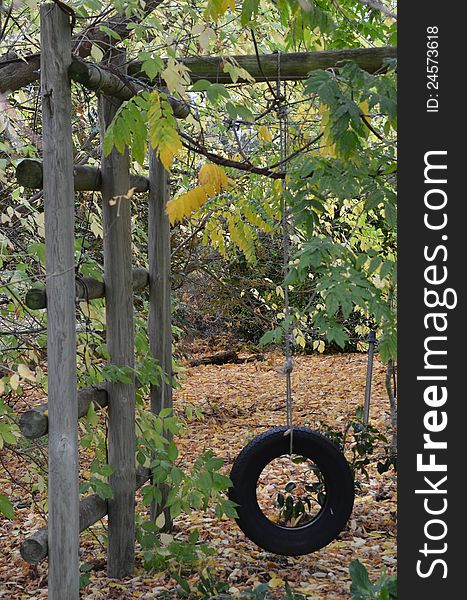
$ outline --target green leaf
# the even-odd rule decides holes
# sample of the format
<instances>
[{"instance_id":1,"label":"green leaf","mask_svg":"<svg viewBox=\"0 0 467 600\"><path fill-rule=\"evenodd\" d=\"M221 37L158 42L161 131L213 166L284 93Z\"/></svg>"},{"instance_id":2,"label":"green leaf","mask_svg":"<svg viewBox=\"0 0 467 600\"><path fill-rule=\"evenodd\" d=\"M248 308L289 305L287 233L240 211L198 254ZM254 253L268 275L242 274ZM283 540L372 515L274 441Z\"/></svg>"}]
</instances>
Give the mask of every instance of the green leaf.
<instances>
[{"instance_id":1,"label":"green leaf","mask_svg":"<svg viewBox=\"0 0 467 600\"><path fill-rule=\"evenodd\" d=\"M109 126L106 131L105 134L102 146L102 149L105 156L107 156L111 153L112 149L114 146L113 127Z\"/></svg>"},{"instance_id":2,"label":"green leaf","mask_svg":"<svg viewBox=\"0 0 467 600\"><path fill-rule=\"evenodd\" d=\"M95 426L99 423L99 418L95 410L94 404L95 403L91 402L88 409L87 414L86 416L88 421L91 426Z\"/></svg>"},{"instance_id":3,"label":"green leaf","mask_svg":"<svg viewBox=\"0 0 467 600\"><path fill-rule=\"evenodd\" d=\"M151 57L143 62L141 67L148 77L151 80L155 79L158 74L163 70L165 66L164 62L161 58L157 57Z\"/></svg>"},{"instance_id":4,"label":"green leaf","mask_svg":"<svg viewBox=\"0 0 467 600\"><path fill-rule=\"evenodd\" d=\"M327 340L330 342L334 341L337 345L343 349L345 348L345 344L348 339L348 336L344 330L341 326L336 326L326 330L325 333Z\"/></svg>"},{"instance_id":5,"label":"green leaf","mask_svg":"<svg viewBox=\"0 0 467 600\"><path fill-rule=\"evenodd\" d=\"M266 345L272 342L274 338L274 330L269 330L271 331L268 331L260 338L259 343L261 345Z\"/></svg>"},{"instance_id":6,"label":"green leaf","mask_svg":"<svg viewBox=\"0 0 467 600\"><path fill-rule=\"evenodd\" d=\"M216 103L220 97L229 98L230 94L226 88L223 84L211 84L209 88L206 91L207 97L212 103Z\"/></svg>"},{"instance_id":7,"label":"green leaf","mask_svg":"<svg viewBox=\"0 0 467 600\"><path fill-rule=\"evenodd\" d=\"M257 15L259 10L259 0L244 0L242 7L241 18L241 26L245 26L252 21L252 17Z\"/></svg>"},{"instance_id":8,"label":"green leaf","mask_svg":"<svg viewBox=\"0 0 467 600\"><path fill-rule=\"evenodd\" d=\"M13 506L9 500L6 495L0 495L0 513L4 515L7 519L13 520L15 517L14 509Z\"/></svg>"},{"instance_id":9,"label":"green leaf","mask_svg":"<svg viewBox=\"0 0 467 600\"><path fill-rule=\"evenodd\" d=\"M192 89L193 92L197 92L204 91L208 90L211 86L212 85L209 81L204 79L200 79L193 84Z\"/></svg>"},{"instance_id":10,"label":"green leaf","mask_svg":"<svg viewBox=\"0 0 467 600\"><path fill-rule=\"evenodd\" d=\"M110 37L118 41L121 41L121 37L117 32L110 28L104 25L100 25L99 27L100 31L104 32L105 33Z\"/></svg>"},{"instance_id":11,"label":"green leaf","mask_svg":"<svg viewBox=\"0 0 467 600\"><path fill-rule=\"evenodd\" d=\"M368 274L370 275L374 273L382 263L382 257L378 255L371 259L371 260L368 267Z\"/></svg>"},{"instance_id":12,"label":"green leaf","mask_svg":"<svg viewBox=\"0 0 467 600\"><path fill-rule=\"evenodd\" d=\"M328 315L332 316L336 313L339 307L339 302L337 297L334 293L330 292L326 295L325 302Z\"/></svg>"},{"instance_id":13,"label":"green leaf","mask_svg":"<svg viewBox=\"0 0 467 600\"><path fill-rule=\"evenodd\" d=\"M207 496L209 495L211 490L212 484L212 478L210 473L205 471L202 471L198 476L197 480L200 490Z\"/></svg>"},{"instance_id":14,"label":"green leaf","mask_svg":"<svg viewBox=\"0 0 467 600\"><path fill-rule=\"evenodd\" d=\"M205 465L207 470L215 471L219 470L223 465L224 463L224 459L219 457L214 457L210 456L207 460Z\"/></svg>"},{"instance_id":15,"label":"green leaf","mask_svg":"<svg viewBox=\"0 0 467 600\"><path fill-rule=\"evenodd\" d=\"M178 456L178 449L175 443L171 440L167 449L167 454L168 460L173 461L175 461Z\"/></svg>"},{"instance_id":16,"label":"green leaf","mask_svg":"<svg viewBox=\"0 0 467 600\"><path fill-rule=\"evenodd\" d=\"M225 106L226 109L229 115L232 120L237 120L237 117L244 120L248 122L254 122L254 116L250 109L242 105L234 104L232 102L228 101Z\"/></svg>"},{"instance_id":17,"label":"green leaf","mask_svg":"<svg viewBox=\"0 0 467 600\"><path fill-rule=\"evenodd\" d=\"M364 598L373 598L373 589L366 569L362 563L357 560L353 560L350 565L349 570L352 581L350 588L350 591L354 594L358 594L363 595Z\"/></svg>"},{"instance_id":18,"label":"green leaf","mask_svg":"<svg viewBox=\"0 0 467 600\"><path fill-rule=\"evenodd\" d=\"M397 226L397 214L395 206L392 204L387 204L385 208L385 217L389 225L394 230Z\"/></svg>"},{"instance_id":19,"label":"green leaf","mask_svg":"<svg viewBox=\"0 0 467 600\"><path fill-rule=\"evenodd\" d=\"M175 518L179 516L181 512L181 503L180 499L176 499L170 507L170 514L172 518Z\"/></svg>"},{"instance_id":20,"label":"green leaf","mask_svg":"<svg viewBox=\"0 0 467 600\"><path fill-rule=\"evenodd\" d=\"M220 491L228 489L230 487L232 487L232 483L229 477L219 473L213 473L213 486L216 491Z\"/></svg>"},{"instance_id":21,"label":"green leaf","mask_svg":"<svg viewBox=\"0 0 467 600\"><path fill-rule=\"evenodd\" d=\"M389 260L385 261L384 261L381 267L380 272L380 277L382 280L392 272L394 268L394 262Z\"/></svg>"},{"instance_id":22,"label":"green leaf","mask_svg":"<svg viewBox=\"0 0 467 600\"><path fill-rule=\"evenodd\" d=\"M3 447L3 442L6 442L8 444L16 444L16 438L12 430L10 425L6 423L0 423L0 448Z\"/></svg>"},{"instance_id":23,"label":"green leaf","mask_svg":"<svg viewBox=\"0 0 467 600\"><path fill-rule=\"evenodd\" d=\"M259 341L260 346L261 345L266 345L274 341L276 343L280 341L282 337L282 329L279 327L265 333L261 338Z\"/></svg>"},{"instance_id":24,"label":"green leaf","mask_svg":"<svg viewBox=\"0 0 467 600\"><path fill-rule=\"evenodd\" d=\"M337 84L332 78L332 76L329 72L322 70L316 70L311 73L305 84L305 93L308 94L317 93L322 102L329 106L332 106L341 93Z\"/></svg>"}]
</instances>

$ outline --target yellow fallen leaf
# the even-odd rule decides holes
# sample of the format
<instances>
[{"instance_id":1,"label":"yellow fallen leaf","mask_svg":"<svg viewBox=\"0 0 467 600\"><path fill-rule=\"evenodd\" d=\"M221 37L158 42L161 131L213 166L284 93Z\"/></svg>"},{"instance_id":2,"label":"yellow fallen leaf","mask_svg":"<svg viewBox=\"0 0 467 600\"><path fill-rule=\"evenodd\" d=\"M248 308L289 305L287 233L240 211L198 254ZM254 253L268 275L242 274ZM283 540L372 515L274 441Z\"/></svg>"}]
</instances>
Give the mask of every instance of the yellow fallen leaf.
<instances>
[{"instance_id":1,"label":"yellow fallen leaf","mask_svg":"<svg viewBox=\"0 0 467 600\"><path fill-rule=\"evenodd\" d=\"M268 582L268 586L273 589L284 585L284 580L275 576L273 576L271 580Z\"/></svg>"}]
</instances>

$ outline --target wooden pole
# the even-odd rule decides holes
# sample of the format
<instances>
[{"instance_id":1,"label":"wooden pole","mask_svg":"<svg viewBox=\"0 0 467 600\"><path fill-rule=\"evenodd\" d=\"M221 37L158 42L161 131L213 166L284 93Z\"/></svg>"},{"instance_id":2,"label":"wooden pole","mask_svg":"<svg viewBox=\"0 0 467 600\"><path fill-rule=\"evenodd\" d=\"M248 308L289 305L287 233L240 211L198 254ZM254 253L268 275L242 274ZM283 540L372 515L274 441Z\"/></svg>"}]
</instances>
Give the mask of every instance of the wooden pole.
<instances>
[{"instance_id":1,"label":"wooden pole","mask_svg":"<svg viewBox=\"0 0 467 600\"><path fill-rule=\"evenodd\" d=\"M106 294L106 325L107 347L112 365L134 368L134 349L131 232L131 203L124 199L110 205L112 198L126 194L129 188L129 159L127 149L123 155L114 149L109 156L102 156L101 164L104 236L104 275ZM108 427L109 463L115 470L109 480L113 491L113 498L109 500L109 520L108 573L110 577L121 578L133 574L134 564L135 517L134 504L135 474L135 383L108 382L108 407L109 423ZM102 96L99 105L102 137L116 112L121 102L113 98ZM115 52L112 58L112 66L123 68L124 56Z\"/></svg>"},{"instance_id":2,"label":"wooden pole","mask_svg":"<svg viewBox=\"0 0 467 600\"><path fill-rule=\"evenodd\" d=\"M374 356L376 341L376 335L374 331L370 331L368 337L368 345L369 343L368 351L367 368L365 389L364 404L364 409L363 422L366 428L367 424L368 426L369 420L371 393L372 377Z\"/></svg>"},{"instance_id":3,"label":"wooden pole","mask_svg":"<svg viewBox=\"0 0 467 600\"><path fill-rule=\"evenodd\" d=\"M69 17L56 3L48 3L40 7L41 27L41 85L42 107L45 231L48 311L47 328L48 345L49 463L48 501L49 511L48 543L49 547L48 596L50 600L79 600L79 514L76 356L75 278L74 255L74 198L70 84L67 73L71 60L71 29Z\"/></svg>"},{"instance_id":4,"label":"wooden pole","mask_svg":"<svg viewBox=\"0 0 467 600\"><path fill-rule=\"evenodd\" d=\"M172 342L171 319L170 284L170 223L165 209L169 196L168 174L153 149L150 149L149 160L149 175L150 185L148 219L149 298L149 319L148 323L150 347L152 355L161 367L163 372L163 377L159 386L151 386L151 411L157 414L164 408L172 408ZM165 530L169 528L170 518L170 513L167 509ZM160 512L154 504L151 515L155 517ZM162 486L163 503L168 491L166 486Z\"/></svg>"},{"instance_id":5,"label":"wooden pole","mask_svg":"<svg viewBox=\"0 0 467 600\"><path fill-rule=\"evenodd\" d=\"M159 159L156 158L155 151L151 149L149 160L149 172L150 186L148 220L149 297L149 341L152 354L162 369L165 377L160 386L151 386L151 411L158 413L164 408L172 407L172 343L171 320L170 283L170 224L165 209L169 196L168 174Z\"/></svg>"}]
</instances>

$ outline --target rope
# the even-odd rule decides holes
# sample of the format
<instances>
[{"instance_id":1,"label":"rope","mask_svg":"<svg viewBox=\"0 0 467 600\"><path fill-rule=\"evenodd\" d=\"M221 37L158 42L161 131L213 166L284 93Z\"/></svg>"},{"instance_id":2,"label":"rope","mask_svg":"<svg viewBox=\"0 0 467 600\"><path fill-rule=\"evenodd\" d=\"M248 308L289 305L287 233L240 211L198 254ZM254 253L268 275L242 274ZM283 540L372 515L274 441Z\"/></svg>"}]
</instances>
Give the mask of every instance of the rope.
<instances>
[{"instance_id":1,"label":"rope","mask_svg":"<svg viewBox=\"0 0 467 600\"><path fill-rule=\"evenodd\" d=\"M286 421L290 443L289 452L291 456L293 452L293 405L291 375L293 368L293 363L291 343L290 310L288 284L284 283L284 317L285 321L284 336L284 352L285 360L283 368L286 382ZM281 95L281 52L278 50L278 74L276 84L276 91L277 113L279 121L280 141L280 171L285 174L286 172L286 163L288 139L288 119L285 93ZM282 178L282 235L283 257L283 271L284 281L286 282L289 274L289 257L290 253L289 218L288 204L286 198L286 178Z\"/></svg>"}]
</instances>

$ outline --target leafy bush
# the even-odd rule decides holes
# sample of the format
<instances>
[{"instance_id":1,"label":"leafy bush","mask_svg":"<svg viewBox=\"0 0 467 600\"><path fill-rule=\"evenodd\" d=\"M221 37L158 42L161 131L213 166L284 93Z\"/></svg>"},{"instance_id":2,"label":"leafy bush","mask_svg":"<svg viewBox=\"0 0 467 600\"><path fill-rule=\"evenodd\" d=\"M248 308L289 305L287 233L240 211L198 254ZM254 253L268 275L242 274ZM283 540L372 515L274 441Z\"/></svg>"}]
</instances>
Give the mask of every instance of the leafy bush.
<instances>
[{"instance_id":1,"label":"leafy bush","mask_svg":"<svg viewBox=\"0 0 467 600\"><path fill-rule=\"evenodd\" d=\"M350 600L391 600L397 598L397 581L396 576L388 576L385 568L375 584L372 584L369 578L368 573L364 565L357 560L351 562L349 569L352 581L350 588L352 595Z\"/></svg>"}]
</instances>

